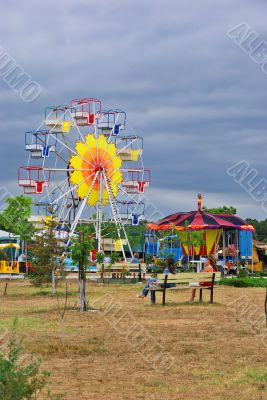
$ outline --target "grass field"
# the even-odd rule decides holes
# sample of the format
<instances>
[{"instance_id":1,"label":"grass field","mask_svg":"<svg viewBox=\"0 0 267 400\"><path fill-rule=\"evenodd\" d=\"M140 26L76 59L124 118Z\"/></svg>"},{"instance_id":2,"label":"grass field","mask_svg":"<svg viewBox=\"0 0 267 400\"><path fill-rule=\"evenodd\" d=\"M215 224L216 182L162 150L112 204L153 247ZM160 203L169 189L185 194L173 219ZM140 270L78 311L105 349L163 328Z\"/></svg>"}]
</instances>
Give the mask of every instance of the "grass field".
<instances>
[{"instance_id":1,"label":"grass field","mask_svg":"<svg viewBox=\"0 0 267 400\"><path fill-rule=\"evenodd\" d=\"M215 304L189 305L185 303L190 292L167 293L167 306L150 306L148 299L143 301L137 298L141 285L101 285L93 283L88 283L88 297L93 307L99 311L82 314L72 309L76 300L77 282L69 281L69 290L68 307L65 320L65 347L60 344L60 322L56 298L52 298L48 289L35 289L25 282L10 282L6 297L1 297L0 310L1 314L0 333L6 327L10 327L14 318L18 317L18 334L23 336L25 351L43 359L42 367L51 372L49 388L53 394L61 394L63 399L126 400L147 399L151 400L214 399L258 400L267 399L267 338L263 303L266 289L260 288L250 288L220 287L215 290ZM63 286L59 291L59 303L64 305ZM169 356L169 362L163 365L162 360ZM4 283L0 283L0 297L4 287Z\"/></svg>"}]
</instances>

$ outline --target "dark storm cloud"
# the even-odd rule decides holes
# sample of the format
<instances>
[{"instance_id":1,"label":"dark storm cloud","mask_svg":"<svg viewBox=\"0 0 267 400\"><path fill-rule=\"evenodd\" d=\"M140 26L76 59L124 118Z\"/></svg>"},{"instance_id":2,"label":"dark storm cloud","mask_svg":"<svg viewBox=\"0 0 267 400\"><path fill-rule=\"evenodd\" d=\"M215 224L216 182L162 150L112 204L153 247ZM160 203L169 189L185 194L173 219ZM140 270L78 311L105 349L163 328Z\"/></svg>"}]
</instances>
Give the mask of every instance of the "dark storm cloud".
<instances>
[{"instance_id":1,"label":"dark storm cloud","mask_svg":"<svg viewBox=\"0 0 267 400\"><path fill-rule=\"evenodd\" d=\"M0 28L0 44L43 88L41 95L34 103L27 104L0 79L1 183L16 192L16 166L26 164L23 131L36 128L43 118L45 105L67 103L72 97L93 96L101 98L107 106L127 109L129 123L133 130L145 137L145 164L153 170L153 184L150 195L153 202L166 212L195 207L195 194L199 191L205 193L206 203L211 206L226 203L238 206L243 216L254 215L265 218L263 211L226 173L227 168L242 159L247 160L264 178L266 158L266 97L267 76L227 35L227 31L244 21L260 34L261 40L267 40L266 15L267 6L265 1L233 0L171 1L152 0L142 1L121 0L107 1L20 1L1 3Z\"/></svg>"}]
</instances>

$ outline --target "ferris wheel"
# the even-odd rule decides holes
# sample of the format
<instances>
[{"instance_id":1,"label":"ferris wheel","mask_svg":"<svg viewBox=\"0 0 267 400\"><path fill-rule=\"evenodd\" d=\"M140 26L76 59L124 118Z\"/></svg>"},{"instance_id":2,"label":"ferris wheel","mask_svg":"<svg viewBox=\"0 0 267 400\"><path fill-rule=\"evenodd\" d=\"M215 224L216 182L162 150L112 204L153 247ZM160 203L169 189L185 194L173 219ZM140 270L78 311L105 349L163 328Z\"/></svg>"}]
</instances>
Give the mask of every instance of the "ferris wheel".
<instances>
[{"instance_id":1,"label":"ferris wheel","mask_svg":"<svg viewBox=\"0 0 267 400\"><path fill-rule=\"evenodd\" d=\"M127 245L132 256L131 246L127 237L125 224L137 225L144 216L145 205L142 200L145 190L150 186L150 171L144 168L143 161L143 138L134 134L126 129L126 113L118 109L104 109L100 100L93 98L72 99L69 105L63 105L47 107L45 111L45 118L37 130L25 132L25 149L28 153L28 164L19 168L18 175L18 185L24 188L24 194L35 195L34 204L37 208L44 210L52 208L57 215L58 223L58 231L67 234L68 239L65 245L69 245L78 223L83 222L89 222L94 224L98 251L103 250L104 242L102 227L104 221L109 220L115 224L123 255L126 260L124 245Z\"/></svg>"}]
</instances>

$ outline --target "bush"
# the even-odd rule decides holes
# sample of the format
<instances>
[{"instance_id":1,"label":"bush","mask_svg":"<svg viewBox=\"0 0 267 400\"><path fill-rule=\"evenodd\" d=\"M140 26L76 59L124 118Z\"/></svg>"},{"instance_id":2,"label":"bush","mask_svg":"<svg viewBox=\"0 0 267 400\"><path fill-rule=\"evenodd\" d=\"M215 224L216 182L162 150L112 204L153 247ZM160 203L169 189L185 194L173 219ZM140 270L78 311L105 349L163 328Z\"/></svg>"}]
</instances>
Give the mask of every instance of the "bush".
<instances>
[{"instance_id":1,"label":"bush","mask_svg":"<svg viewBox=\"0 0 267 400\"><path fill-rule=\"evenodd\" d=\"M17 340L15 332L15 322L11 333L4 338L7 341L6 346L6 350L3 350L4 345L2 339L2 348L0 351L0 399L7 400L14 400L37 399L37 395L47 383L48 373L39 371L40 367L40 360L26 362L25 357L22 361L22 357L21 353L22 349L21 341Z\"/></svg>"},{"instance_id":2,"label":"bush","mask_svg":"<svg viewBox=\"0 0 267 400\"><path fill-rule=\"evenodd\" d=\"M254 276L267 277L267 270L262 270L264 271L256 271L254 274Z\"/></svg>"},{"instance_id":3,"label":"bush","mask_svg":"<svg viewBox=\"0 0 267 400\"><path fill-rule=\"evenodd\" d=\"M266 287L267 289L267 279L266 279L259 277L250 276L246 276L244 277L222 278L219 282L220 285L232 286L239 287Z\"/></svg>"}]
</instances>

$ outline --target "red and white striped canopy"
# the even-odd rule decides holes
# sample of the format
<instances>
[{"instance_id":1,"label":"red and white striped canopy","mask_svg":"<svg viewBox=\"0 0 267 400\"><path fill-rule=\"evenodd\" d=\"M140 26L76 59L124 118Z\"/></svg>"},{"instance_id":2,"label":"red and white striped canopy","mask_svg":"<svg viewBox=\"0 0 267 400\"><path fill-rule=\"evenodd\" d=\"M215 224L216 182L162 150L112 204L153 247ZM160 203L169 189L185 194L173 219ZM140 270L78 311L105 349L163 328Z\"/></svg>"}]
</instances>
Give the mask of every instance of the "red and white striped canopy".
<instances>
[{"instance_id":1,"label":"red and white striped canopy","mask_svg":"<svg viewBox=\"0 0 267 400\"><path fill-rule=\"evenodd\" d=\"M190 230L213 229L218 229L222 228L227 229L233 229L253 231L255 230L253 226L248 224L242 219L236 215L226 214L213 214L198 210L199 211L183 212L176 213L168 216L155 223L149 224L148 227L149 229L158 230L170 229L175 228L178 230L184 230L187 225Z\"/></svg>"}]
</instances>

